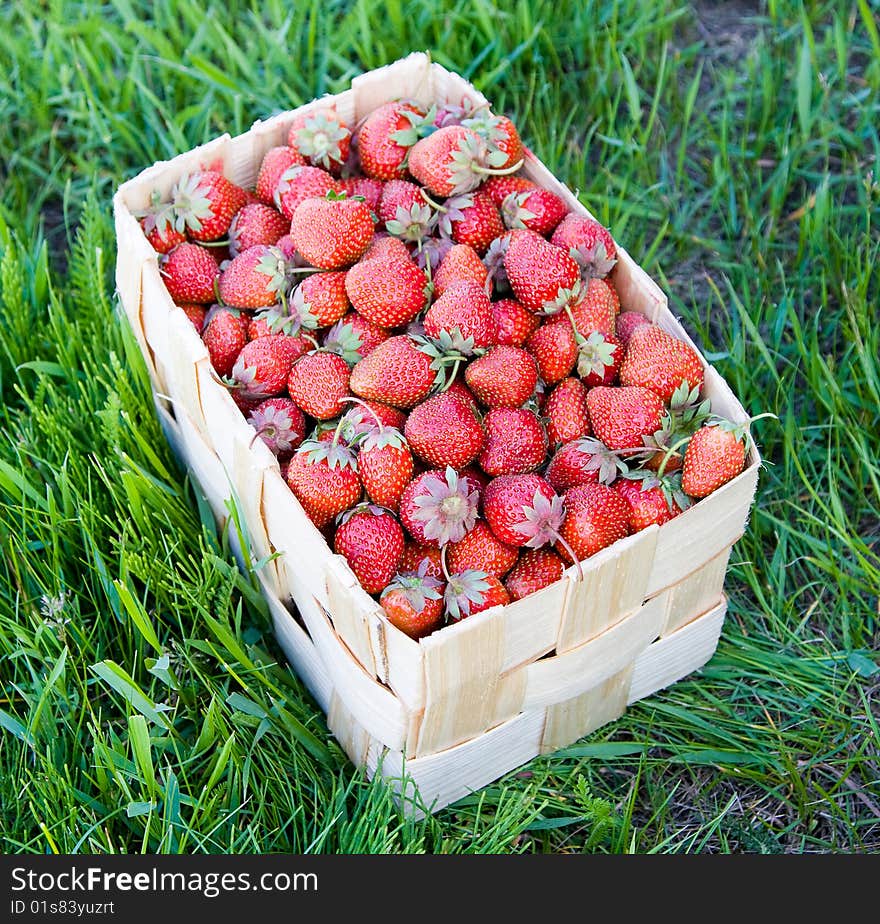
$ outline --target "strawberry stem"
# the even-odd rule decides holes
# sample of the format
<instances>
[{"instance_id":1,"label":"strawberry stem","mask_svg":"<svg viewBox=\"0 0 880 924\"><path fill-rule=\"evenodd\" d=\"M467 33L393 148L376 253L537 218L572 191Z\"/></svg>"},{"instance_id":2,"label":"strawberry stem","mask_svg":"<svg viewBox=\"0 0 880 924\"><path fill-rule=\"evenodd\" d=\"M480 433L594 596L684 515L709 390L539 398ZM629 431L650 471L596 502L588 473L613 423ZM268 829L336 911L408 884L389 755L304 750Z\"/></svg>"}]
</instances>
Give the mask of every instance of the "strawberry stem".
<instances>
[{"instance_id":1,"label":"strawberry stem","mask_svg":"<svg viewBox=\"0 0 880 924\"><path fill-rule=\"evenodd\" d=\"M691 436L686 436L667 449L663 459L657 471L656 476L659 480L662 478L668 463L672 456L675 455L680 448L689 442Z\"/></svg>"},{"instance_id":2,"label":"strawberry stem","mask_svg":"<svg viewBox=\"0 0 880 924\"><path fill-rule=\"evenodd\" d=\"M429 196L424 187L420 187L420 193L428 205L437 211L445 213L449 210L444 206L438 203Z\"/></svg>"},{"instance_id":3,"label":"strawberry stem","mask_svg":"<svg viewBox=\"0 0 880 924\"><path fill-rule=\"evenodd\" d=\"M558 531L555 534L557 542L563 547L574 563L577 569L578 581L582 581L584 579L584 575L581 562L568 542L567 542Z\"/></svg>"},{"instance_id":4,"label":"strawberry stem","mask_svg":"<svg viewBox=\"0 0 880 924\"><path fill-rule=\"evenodd\" d=\"M385 428L381 420L375 412L366 402L359 398L354 396L348 396L341 399L344 402L349 402L354 403L366 410L374 419L378 427L380 434L384 433Z\"/></svg>"},{"instance_id":5,"label":"strawberry stem","mask_svg":"<svg viewBox=\"0 0 880 924\"><path fill-rule=\"evenodd\" d=\"M502 169L483 167L477 164L473 164L471 168L473 172L488 175L503 176L513 174L522 167L525 160L521 159L510 167Z\"/></svg>"},{"instance_id":6,"label":"strawberry stem","mask_svg":"<svg viewBox=\"0 0 880 924\"><path fill-rule=\"evenodd\" d=\"M452 579L448 570L447 561L447 553L448 545L444 544L441 549L441 558L440 560L442 572L448 584Z\"/></svg>"}]
</instances>

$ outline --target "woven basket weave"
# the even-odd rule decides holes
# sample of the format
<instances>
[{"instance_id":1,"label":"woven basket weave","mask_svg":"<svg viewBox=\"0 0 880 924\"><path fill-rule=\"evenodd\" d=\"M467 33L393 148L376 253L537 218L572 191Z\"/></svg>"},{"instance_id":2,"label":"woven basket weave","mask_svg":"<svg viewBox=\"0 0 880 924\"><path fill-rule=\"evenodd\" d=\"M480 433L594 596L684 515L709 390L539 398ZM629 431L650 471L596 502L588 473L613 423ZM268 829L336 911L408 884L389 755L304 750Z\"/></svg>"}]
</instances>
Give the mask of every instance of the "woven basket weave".
<instances>
[{"instance_id":1,"label":"woven basket weave","mask_svg":"<svg viewBox=\"0 0 880 924\"><path fill-rule=\"evenodd\" d=\"M437 810L539 754L559 748L619 717L627 706L701 667L715 651L726 609L723 584L731 547L743 532L756 487L760 457L753 447L744 473L670 522L623 539L584 562L582 582L571 567L560 581L518 602L484 611L417 642L395 629L358 583L344 559L333 553L280 476L277 461L253 432L225 389L212 376L207 351L183 311L175 306L163 284L156 257L132 213L145 207L154 188L166 196L181 174L218 162L232 181L252 188L264 153L285 141L293 116L327 103L325 99L261 122L236 139L226 135L170 161L154 165L119 188L114 200L118 244L117 287L152 378L157 411L169 443L199 484L222 525L234 500L245 525L251 562L278 555L258 571L278 639L292 665L326 713L329 727L354 762L386 776L400 789L403 770L421 798L414 810ZM486 100L473 86L420 53L354 79L351 89L331 98L342 118L352 125L383 102L404 97L426 104ZM677 337L694 345L668 308L663 293L621 247L612 276L624 309L639 312ZM739 423L748 417L720 375L706 363L705 392L715 412ZM530 153L521 174L560 195L574 212L589 214L574 196ZM412 807L416 791L406 791L404 801Z\"/></svg>"}]
</instances>

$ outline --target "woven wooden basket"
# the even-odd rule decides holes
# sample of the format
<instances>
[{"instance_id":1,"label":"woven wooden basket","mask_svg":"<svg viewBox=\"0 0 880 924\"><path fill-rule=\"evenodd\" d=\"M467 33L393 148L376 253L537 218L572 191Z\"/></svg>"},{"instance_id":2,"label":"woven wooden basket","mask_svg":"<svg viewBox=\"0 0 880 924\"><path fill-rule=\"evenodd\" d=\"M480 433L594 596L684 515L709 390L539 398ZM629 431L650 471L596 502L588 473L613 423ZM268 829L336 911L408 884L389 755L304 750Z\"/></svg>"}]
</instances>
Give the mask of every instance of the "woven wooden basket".
<instances>
[{"instance_id":1,"label":"woven wooden basket","mask_svg":"<svg viewBox=\"0 0 880 924\"><path fill-rule=\"evenodd\" d=\"M731 548L743 531L755 491L760 460L754 448L741 475L667 524L650 528L617 543L584 562L582 582L572 567L558 582L513 604L485 611L415 642L391 625L376 602L363 591L344 559L334 554L281 478L276 460L253 432L225 389L212 376L207 351L188 319L167 294L154 253L132 213L145 207L154 188L166 195L181 174L218 162L232 181L251 188L265 151L284 142L293 116L322 104L315 102L256 124L241 137L224 136L167 162L156 164L119 188L114 200L118 244L117 287L151 376L159 418L174 450L197 481L222 524L234 502L245 525L251 561L278 555L258 572L281 647L326 714L329 727L354 762L393 781L406 805L435 811L532 758L565 745L620 716L628 705L700 668L715 651L726 609L723 582ZM340 115L351 125L385 101L408 97L424 104L486 100L472 85L419 53L354 79L351 89L332 98ZM621 247L612 277L625 309L639 311L682 340L692 343L655 284ZM715 412L739 423L748 417L720 375L706 364L705 391ZM575 212L589 214L578 201L533 155L528 155L522 174L561 196Z\"/></svg>"}]
</instances>

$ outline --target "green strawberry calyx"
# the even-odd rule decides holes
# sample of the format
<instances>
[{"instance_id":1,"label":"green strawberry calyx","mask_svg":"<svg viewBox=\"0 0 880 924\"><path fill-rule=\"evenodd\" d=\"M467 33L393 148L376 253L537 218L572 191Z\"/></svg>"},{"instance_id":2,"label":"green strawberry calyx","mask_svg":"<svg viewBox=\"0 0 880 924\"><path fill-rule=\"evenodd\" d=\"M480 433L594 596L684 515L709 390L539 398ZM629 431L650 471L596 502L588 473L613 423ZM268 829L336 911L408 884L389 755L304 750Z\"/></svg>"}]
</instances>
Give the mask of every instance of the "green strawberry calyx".
<instances>
[{"instance_id":1,"label":"green strawberry calyx","mask_svg":"<svg viewBox=\"0 0 880 924\"><path fill-rule=\"evenodd\" d=\"M584 437L577 440L576 447L578 451L590 456L589 460L583 467L585 471L596 471L599 483L608 484L613 483L619 475L626 475L628 468L627 464L618 453L612 450L601 441L592 437Z\"/></svg>"},{"instance_id":2,"label":"green strawberry calyx","mask_svg":"<svg viewBox=\"0 0 880 924\"><path fill-rule=\"evenodd\" d=\"M488 573L473 569L469 569L450 576L449 575L443 597L444 601L446 618L448 622L457 622L470 615L472 606L482 604L489 589Z\"/></svg>"},{"instance_id":3,"label":"green strawberry calyx","mask_svg":"<svg viewBox=\"0 0 880 924\"><path fill-rule=\"evenodd\" d=\"M603 379L608 369L614 366L619 345L609 342L600 331L594 331L586 338L577 333L576 338L578 345L578 363L577 367L579 376L584 379L593 374Z\"/></svg>"},{"instance_id":4,"label":"green strawberry calyx","mask_svg":"<svg viewBox=\"0 0 880 924\"><path fill-rule=\"evenodd\" d=\"M331 118L327 112L321 111L306 118L304 125L296 132L296 149L314 165L319 165L327 170L342 163L341 145L350 135L349 129L336 118Z\"/></svg>"},{"instance_id":5,"label":"green strawberry calyx","mask_svg":"<svg viewBox=\"0 0 880 924\"><path fill-rule=\"evenodd\" d=\"M436 540L442 547L448 543L460 541L473 527L478 516L479 492L469 487L468 483L461 479L453 468L447 466L444 475L433 474L425 478L422 484L423 493L414 498L413 504L416 509L412 515L413 519L424 524L425 539Z\"/></svg>"},{"instance_id":6,"label":"green strawberry calyx","mask_svg":"<svg viewBox=\"0 0 880 924\"><path fill-rule=\"evenodd\" d=\"M423 612L428 600L437 600L441 599L442 582L434 576L426 574L429 563L425 558L420 564L417 572L398 573L384 590L382 596L394 590L401 590L413 610L418 614Z\"/></svg>"},{"instance_id":7,"label":"green strawberry calyx","mask_svg":"<svg viewBox=\"0 0 880 924\"><path fill-rule=\"evenodd\" d=\"M357 465L355 456L348 446L338 441L338 432L333 441L321 441L310 439L303 442L298 449L296 453L304 455L308 464L318 464L324 460L328 468L333 469L338 468L343 469L348 467L356 471Z\"/></svg>"},{"instance_id":8,"label":"green strawberry calyx","mask_svg":"<svg viewBox=\"0 0 880 924\"><path fill-rule=\"evenodd\" d=\"M693 501L683 490L681 484L681 472L677 471L659 478L656 472L641 469L623 473L622 477L628 480L641 482L640 488L643 493L660 487L669 512L675 513L679 510L683 511L692 505Z\"/></svg>"}]
</instances>

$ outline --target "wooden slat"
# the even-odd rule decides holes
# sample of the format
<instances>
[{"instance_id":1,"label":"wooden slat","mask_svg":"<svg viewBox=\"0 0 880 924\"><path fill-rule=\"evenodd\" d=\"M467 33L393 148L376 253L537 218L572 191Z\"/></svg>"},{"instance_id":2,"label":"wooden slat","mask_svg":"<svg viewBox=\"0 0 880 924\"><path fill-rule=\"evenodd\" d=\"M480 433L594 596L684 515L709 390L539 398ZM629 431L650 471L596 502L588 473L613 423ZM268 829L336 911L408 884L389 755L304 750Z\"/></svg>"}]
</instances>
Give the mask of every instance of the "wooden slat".
<instances>
[{"instance_id":1,"label":"wooden slat","mask_svg":"<svg viewBox=\"0 0 880 924\"><path fill-rule=\"evenodd\" d=\"M352 82L357 118L359 120L384 103L398 99L405 99L417 101L429 106L434 99L433 82L433 73L428 56L417 52L384 67L366 73L354 78Z\"/></svg>"},{"instance_id":2,"label":"wooden slat","mask_svg":"<svg viewBox=\"0 0 880 924\"><path fill-rule=\"evenodd\" d=\"M366 595L344 558L335 554L328 563L326 577L329 604L328 608L336 633L368 674L377 678L376 660L374 656L369 625L373 610L377 608L375 602Z\"/></svg>"},{"instance_id":3,"label":"wooden slat","mask_svg":"<svg viewBox=\"0 0 880 924\"><path fill-rule=\"evenodd\" d=\"M698 616L715 607L722 598L725 575L732 548L731 546L683 580L672 586L668 591L670 600L665 622L661 633L662 637L668 636Z\"/></svg>"},{"instance_id":4,"label":"wooden slat","mask_svg":"<svg viewBox=\"0 0 880 924\"><path fill-rule=\"evenodd\" d=\"M568 574L562 579L537 592L506 606L503 611L504 629L504 655L501 668L504 672L543 656L555 648L562 616L566 608L566 596L570 591L572 579Z\"/></svg>"}]
</instances>

